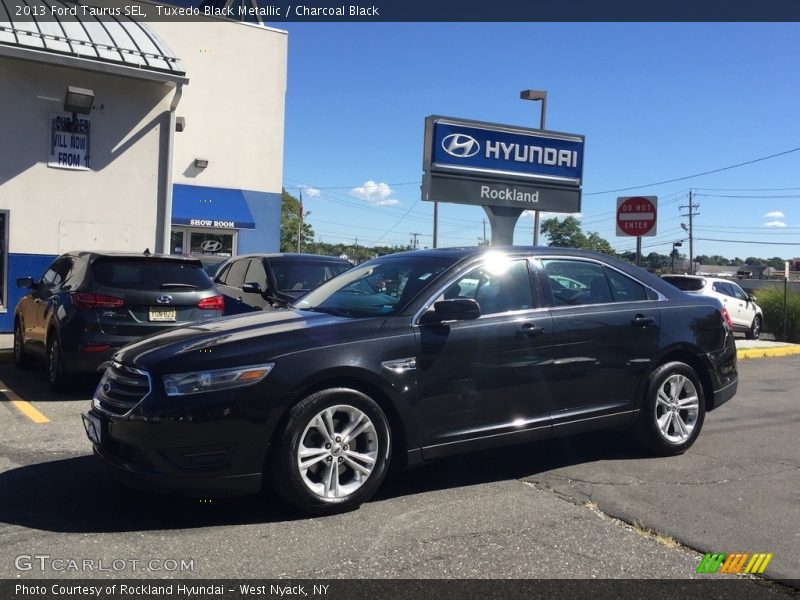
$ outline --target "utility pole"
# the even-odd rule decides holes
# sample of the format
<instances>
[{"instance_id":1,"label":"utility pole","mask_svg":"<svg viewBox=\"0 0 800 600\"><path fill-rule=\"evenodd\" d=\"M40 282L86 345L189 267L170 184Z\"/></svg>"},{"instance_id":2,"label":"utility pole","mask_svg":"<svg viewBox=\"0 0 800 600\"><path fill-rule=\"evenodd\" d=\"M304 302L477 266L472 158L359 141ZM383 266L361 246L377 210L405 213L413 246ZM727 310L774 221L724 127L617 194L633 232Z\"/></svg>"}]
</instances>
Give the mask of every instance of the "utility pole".
<instances>
[{"instance_id":1,"label":"utility pole","mask_svg":"<svg viewBox=\"0 0 800 600\"><path fill-rule=\"evenodd\" d=\"M699 215L700 213L694 210L699 208L699 204L693 204L693 192L691 188L689 191L689 201L688 205L681 205L678 209L688 209L688 214L681 214L681 216L688 216L689 222L688 228L689 244L689 274L694 274L694 266L693 261L694 257L693 252L693 217Z\"/></svg>"},{"instance_id":2,"label":"utility pole","mask_svg":"<svg viewBox=\"0 0 800 600\"><path fill-rule=\"evenodd\" d=\"M303 209L302 190L300 190L299 197L299 210L298 231L297 248L297 252L300 253L301 251L301 245L303 222Z\"/></svg>"},{"instance_id":3,"label":"utility pole","mask_svg":"<svg viewBox=\"0 0 800 600\"><path fill-rule=\"evenodd\" d=\"M412 250L416 250L418 246L418 237L422 234L418 233L409 233L412 237L411 241L412 249Z\"/></svg>"},{"instance_id":4,"label":"utility pole","mask_svg":"<svg viewBox=\"0 0 800 600\"><path fill-rule=\"evenodd\" d=\"M486 246L486 220L484 217L483 222L483 240L482 245Z\"/></svg>"}]
</instances>

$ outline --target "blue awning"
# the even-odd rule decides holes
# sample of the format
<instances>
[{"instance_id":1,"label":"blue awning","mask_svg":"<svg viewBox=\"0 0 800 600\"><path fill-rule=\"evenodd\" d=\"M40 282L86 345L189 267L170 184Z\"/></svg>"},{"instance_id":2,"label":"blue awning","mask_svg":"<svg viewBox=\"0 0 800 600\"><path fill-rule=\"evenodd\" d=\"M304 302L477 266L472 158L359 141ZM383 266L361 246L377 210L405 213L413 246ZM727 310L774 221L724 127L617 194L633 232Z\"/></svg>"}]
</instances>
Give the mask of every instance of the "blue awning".
<instances>
[{"instance_id":1,"label":"blue awning","mask_svg":"<svg viewBox=\"0 0 800 600\"><path fill-rule=\"evenodd\" d=\"M255 225L253 217L241 190L176 184L173 187L172 224L197 227L220 229L254 229Z\"/></svg>"}]
</instances>

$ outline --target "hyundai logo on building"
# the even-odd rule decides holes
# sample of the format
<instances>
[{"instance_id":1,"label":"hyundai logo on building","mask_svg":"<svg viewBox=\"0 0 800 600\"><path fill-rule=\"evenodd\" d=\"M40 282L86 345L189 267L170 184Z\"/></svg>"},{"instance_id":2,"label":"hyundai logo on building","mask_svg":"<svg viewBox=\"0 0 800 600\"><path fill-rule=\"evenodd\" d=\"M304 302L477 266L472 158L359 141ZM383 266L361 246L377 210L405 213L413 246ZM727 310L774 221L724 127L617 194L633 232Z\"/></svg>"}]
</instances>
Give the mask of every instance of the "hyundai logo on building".
<instances>
[{"instance_id":1,"label":"hyundai logo on building","mask_svg":"<svg viewBox=\"0 0 800 600\"><path fill-rule=\"evenodd\" d=\"M451 134L445 137L442 142L442 147L447 154L459 158L468 158L477 154L480 150L480 143L474 138L465 134L455 133L457 134Z\"/></svg>"},{"instance_id":2,"label":"hyundai logo on building","mask_svg":"<svg viewBox=\"0 0 800 600\"><path fill-rule=\"evenodd\" d=\"M219 251L222 247L222 242L215 240L206 240L200 244L200 249L205 252L215 252Z\"/></svg>"},{"instance_id":3,"label":"hyundai logo on building","mask_svg":"<svg viewBox=\"0 0 800 600\"><path fill-rule=\"evenodd\" d=\"M163 295L155 297L155 302L159 304L171 304L173 301L173 297L169 295Z\"/></svg>"}]
</instances>

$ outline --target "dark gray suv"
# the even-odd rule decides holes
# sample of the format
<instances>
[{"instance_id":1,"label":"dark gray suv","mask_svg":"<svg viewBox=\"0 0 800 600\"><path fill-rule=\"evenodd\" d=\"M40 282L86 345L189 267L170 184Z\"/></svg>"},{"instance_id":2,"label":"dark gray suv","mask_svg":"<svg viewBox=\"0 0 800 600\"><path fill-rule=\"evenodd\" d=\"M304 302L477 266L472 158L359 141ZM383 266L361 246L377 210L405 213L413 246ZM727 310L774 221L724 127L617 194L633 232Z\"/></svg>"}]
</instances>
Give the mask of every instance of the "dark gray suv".
<instances>
[{"instance_id":1,"label":"dark gray suv","mask_svg":"<svg viewBox=\"0 0 800 600\"><path fill-rule=\"evenodd\" d=\"M147 254L122 254L87 252L69 252L58 257L37 281L30 277L17 278L17 286L32 290L20 300L15 311L14 342L14 357L18 367L27 368L36 356L47 359L49 383L54 390L62 389L72 373L100 371L119 348L142 337L180 325L222 316L224 303L198 259Z\"/></svg>"}]
</instances>

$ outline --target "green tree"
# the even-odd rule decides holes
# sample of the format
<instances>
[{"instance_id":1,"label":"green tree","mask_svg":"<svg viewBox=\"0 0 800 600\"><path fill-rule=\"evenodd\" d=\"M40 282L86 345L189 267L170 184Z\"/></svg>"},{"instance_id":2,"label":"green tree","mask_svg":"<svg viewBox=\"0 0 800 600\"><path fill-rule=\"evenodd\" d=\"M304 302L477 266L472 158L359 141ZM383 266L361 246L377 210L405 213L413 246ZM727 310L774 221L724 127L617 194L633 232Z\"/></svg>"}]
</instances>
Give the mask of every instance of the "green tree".
<instances>
[{"instance_id":1,"label":"green tree","mask_svg":"<svg viewBox=\"0 0 800 600\"><path fill-rule=\"evenodd\" d=\"M282 190L281 217L280 248L280 252L297 252L298 246L298 234L300 214L300 201L285 190ZM300 249L303 252L313 251L314 230L305 218L312 213L304 210Z\"/></svg>"},{"instance_id":2,"label":"green tree","mask_svg":"<svg viewBox=\"0 0 800 600\"><path fill-rule=\"evenodd\" d=\"M591 250L613 256L617 255L609 243L596 232L583 233L579 220L570 215L561 221L557 218L546 219L541 223L540 232L548 237L550 247L565 247Z\"/></svg>"},{"instance_id":3,"label":"green tree","mask_svg":"<svg viewBox=\"0 0 800 600\"><path fill-rule=\"evenodd\" d=\"M777 257L773 257L767 261L768 265L769 266L779 270L784 270L784 259Z\"/></svg>"}]
</instances>

